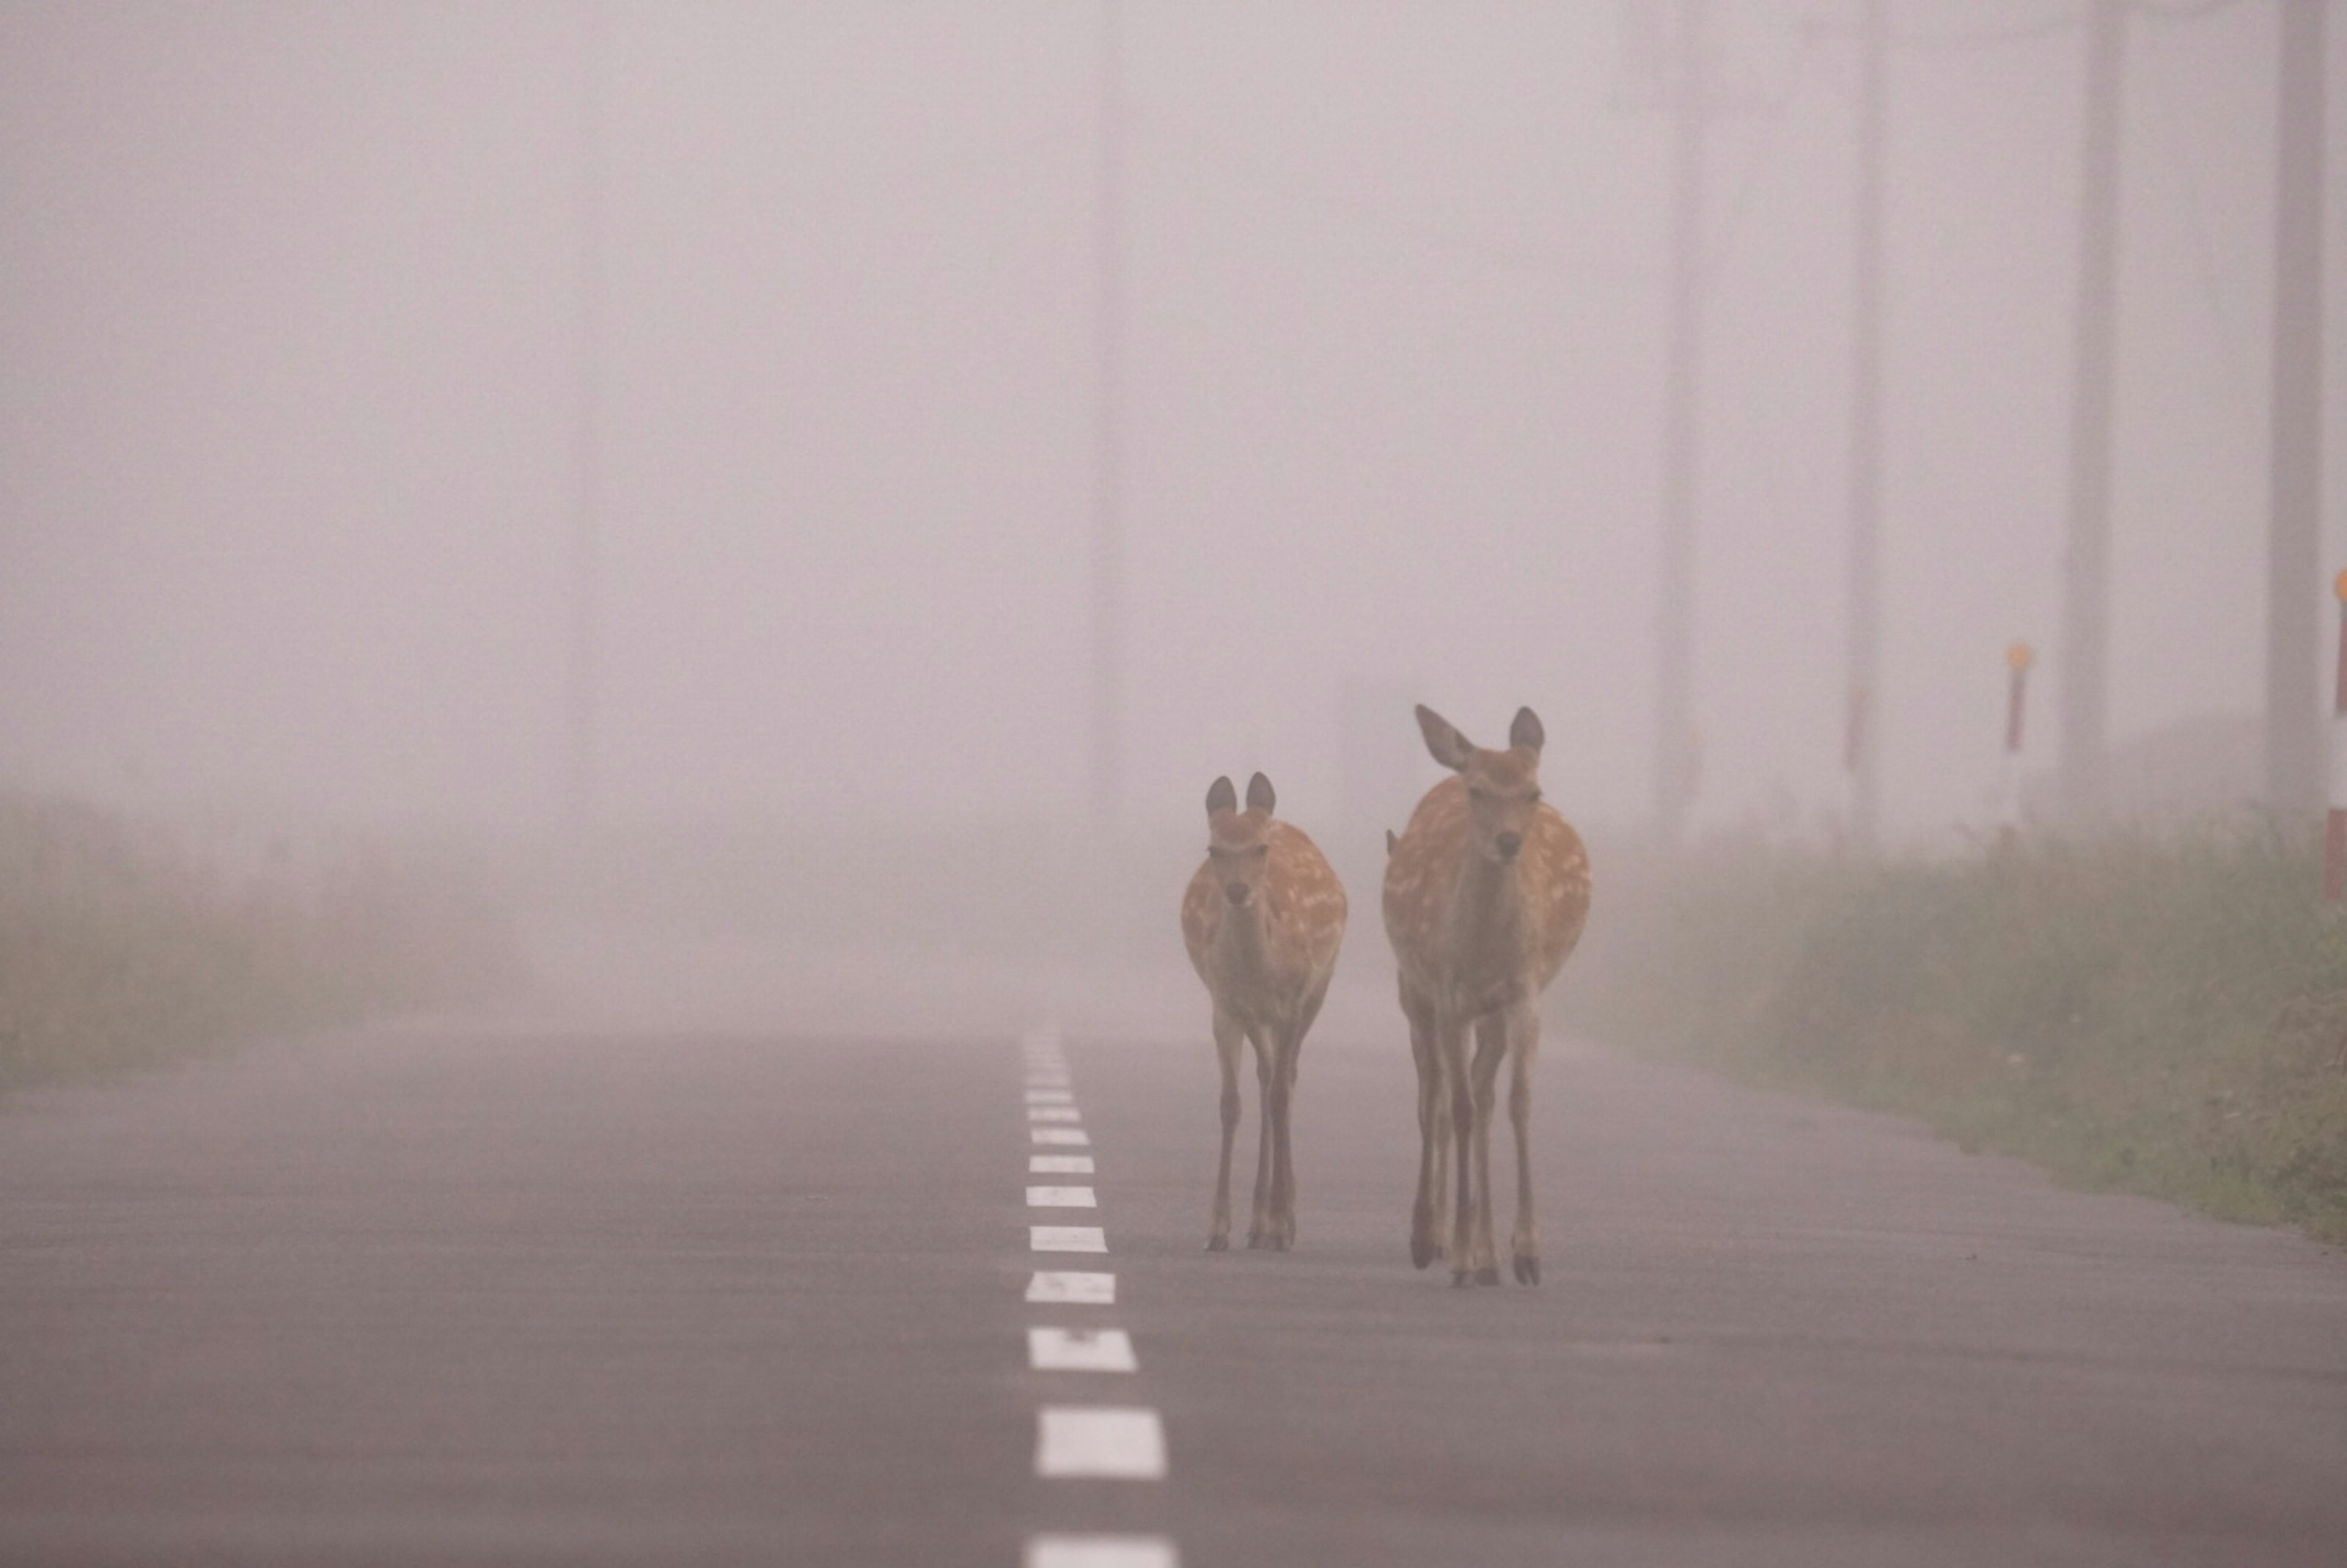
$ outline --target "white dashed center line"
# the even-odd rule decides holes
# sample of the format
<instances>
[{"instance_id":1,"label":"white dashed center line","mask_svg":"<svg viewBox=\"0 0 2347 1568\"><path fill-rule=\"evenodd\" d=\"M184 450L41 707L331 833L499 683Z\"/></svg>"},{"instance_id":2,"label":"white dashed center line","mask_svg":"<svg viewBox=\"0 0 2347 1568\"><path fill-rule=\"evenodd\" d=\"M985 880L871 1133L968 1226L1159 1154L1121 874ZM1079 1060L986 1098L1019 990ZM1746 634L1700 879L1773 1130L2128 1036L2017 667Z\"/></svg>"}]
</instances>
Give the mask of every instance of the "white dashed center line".
<instances>
[{"instance_id":1,"label":"white dashed center line","mask_svg":"<svg viewBox=\"0 0 2347 1568\"><path fill-rule=\"evenodd\" d=\"M1163 1479L1167 1467L1163 1427L1157 1410L1145 1408L1046 1406L1040 1410L1036 1462L1038 1475L1046 1478L1092 1477L1120 1479Z\"/></svg>"},{"instance_id":2,"label":"white dashed center line","mask_svg":"<svg viewBox=\"0 0 2347 1568\"><path fill-rule=\"evenodd\" d=\"M1179 1557L1171 1542L1156 1537L1116 1535L1054 1535L1035 1537L1028 1545L1023 1568L1179 1568Z\"/></svg>"},{"instance_id":3,"label":"white dashed center line","mask_svg":"<svg viewBox=\"0 0 2347 1568\"><path fill-rule=\"evenodd\" d=\"M1085 1186L1029 1185L1026 1190L1028 1205L1031 1207L1094 1208L1099 1207L1093 1187Z\"/></svg>"},{"instance_id":4,"label":"white dashed center line","mask_svg":"<svg viewBox=\"0 0 2347 1568\"><path fill-rule=\"evenodd\" d=\"M1162 1481L1168 1468L1160 1413L1147 1407L1045 1406L1039 1409L1035 1468L1039 1477ZM1091 1148L1055 1037L1039 1034L1027 1041L1028 1079L1023 1099L1032 1143L1048 1148ZM1027 1329L1030 1367L1037 1372L1133 1374L1139 1367L1130 1333L1120 1327L1031 1325ZM1179 1556L1172 1542L1161 1536L1044 1534L1028 1540L1024 1568L1179 1568ZM1065 1307L1111 1307L1116 1302L1116 1276L1103 1272L1036 1270L1024 1295L1030 1304ZM1105 1231L1100 1226L1030 1225L1030 1251L1105 1254ZM1099 1208L1094 1186L1030 1184L1025 1190L1029 1208ZM1091 1176L1096 1172L1090 1153L1030 1153L1030 1175Z\"/></svg>"},{"instance_id":5,"label":"white dashed center line","mask_svg":"<svg viewBox=\"0 0 2347 1568\"><path fill-rule=\"evenodd\" d=\"M1036 1370L1136 1372L1137 1362L1129 1335L1121 1328L1085 1330L1034 1326L1028 1330L1030 1365Z\"/></svg>"},{"instance_id":6,"label":"white dashed center line","mask_svg":"<svg viewBox=\"0 0 2347 1568\"><path fill-rule=\"evenodd\" d=\"M1109 1273L1070 1271L1038 1271L1032 1274L1025 1294L1026 1302L1040 1304L1113 1305L1115 1300L1115 1275Z\"/></svg>"},{"instance_id":7,"label":"white dashed center line","mask_svg":"<svg viewBox=\"0 0 2347 1568\"><path fill-rule=\"evenodd\" d=\"M1030 1250L1040 1252L1105 1253L1107 1249L1102 1227L1094 1226L1030 1225Z\"/></svg>"}]
</instances>

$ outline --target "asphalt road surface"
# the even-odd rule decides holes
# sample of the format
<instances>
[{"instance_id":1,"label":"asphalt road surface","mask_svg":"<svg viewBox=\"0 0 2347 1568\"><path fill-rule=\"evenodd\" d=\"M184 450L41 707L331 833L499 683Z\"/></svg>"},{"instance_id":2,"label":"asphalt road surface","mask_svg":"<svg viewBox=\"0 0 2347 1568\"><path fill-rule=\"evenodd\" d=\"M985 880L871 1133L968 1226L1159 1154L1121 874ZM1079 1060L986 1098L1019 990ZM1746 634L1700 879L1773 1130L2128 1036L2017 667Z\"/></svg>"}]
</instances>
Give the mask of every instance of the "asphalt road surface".
<instances>
[{"instance_id":1,"label":"asphalt road surface","mask_svg":"<svg viewBox=\"0 0 2347 1568\"><path fill-rule=\"evenodd\" d=\"M2209 1222L2147 1201L2061 1192L2014 1162L1968 1155L1900 1122L1729 1089L1691 1072L1553 1040L1535 1109L1546 1283L1460 1291L1406 1260L1415 1125L1399 1038L1308 1043L1297 1108L1300 1250L1204 1252L1216 1119L1204 1032L1143 1042L988 1028L892 1040L768 1031L387 1029L282 1047L116 1086L22 1093L0 1112L0 1563L1102 1564L1517 1563L2347 1563L2347 1261L2294 1235ZM1036 1274L1112 1275L1112 1302L1029 1302ZM1100 1232L1102 1253L1031 1251L1036 1225ZM1094 1206L1032 1205L1030 1185L1089 1189Z\"/></svg>"}]
</instances>

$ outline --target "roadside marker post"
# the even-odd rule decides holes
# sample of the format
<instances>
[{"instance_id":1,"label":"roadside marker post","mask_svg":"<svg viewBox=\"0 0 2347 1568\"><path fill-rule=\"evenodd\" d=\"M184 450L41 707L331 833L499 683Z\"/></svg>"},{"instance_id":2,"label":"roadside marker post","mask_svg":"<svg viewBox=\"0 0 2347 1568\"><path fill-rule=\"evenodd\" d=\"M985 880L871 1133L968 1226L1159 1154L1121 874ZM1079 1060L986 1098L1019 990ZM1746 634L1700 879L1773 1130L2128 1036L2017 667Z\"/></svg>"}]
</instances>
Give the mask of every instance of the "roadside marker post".
<instances>
[{"instance_id":1,"label":"roadside marker post","mask_svg":"<svg viewBox=\"0 0 2347 1568\"><path fill-rule=\"evenodd\" d=\"M1850 840L1864 846L1872 832L1871 820L1872 809L1867 798L1867 787L1862 773L1868 742L1870 694L1866 687L1853 684L1849 692L1845 716L1843 764L1844 826Z\"/></svg>"},{"instance_id":2,"label":"roadside marker post","mask_svg":"<svg viewBox=\"0 0 2347 1568\"><path fill-rule=\"evenodd\" d=\"M1999 841L2010 845L2018 835L2022 820L2023 752L2027 675L2034 662L2034 651L2029 642L2017 641L2009 645L2005 657L2009 671L2008 705L2003 771L2000 782Z\"/></svg>"},{"instance_id":3,"label":"roadside marker post","mask_svg":"<svg viewBox=\"0 0 2347 1568\"><path fill-rule=\"evenodd\" d=\"M2341 602L2341 633L2334 687L2334 709L2332 726L2324 868L2324 899L2336 905L2347 892L2347 569L2334 579L2334 590Z\"/></svg>"}]
</instances>

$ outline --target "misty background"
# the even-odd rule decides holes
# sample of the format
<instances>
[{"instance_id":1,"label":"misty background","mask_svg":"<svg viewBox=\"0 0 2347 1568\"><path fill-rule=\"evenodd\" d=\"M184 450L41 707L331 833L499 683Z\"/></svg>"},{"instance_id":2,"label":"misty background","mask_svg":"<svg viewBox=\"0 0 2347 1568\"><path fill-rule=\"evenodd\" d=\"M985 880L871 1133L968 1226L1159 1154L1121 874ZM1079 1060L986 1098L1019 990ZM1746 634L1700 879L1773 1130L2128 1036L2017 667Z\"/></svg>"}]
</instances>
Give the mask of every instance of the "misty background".
<instances>
[{"instance_id":1,"label":"misty background","mask_svg":"<svg viewBox=\"0 0 2347 1568\"><path fill-rule=\"evenodd\" d=\"M0 784L123 804L507 831L566 817L574 553L590 471L598 569L594 814L605 822L1081 824L1088 810L1092 519L1099 421L1101 8L1093 4L661 5L12 5L0 25ZM1417 764L1408 703L1427 700L1488 744L1525 702L1546 720L1548 794L1583 825L1638 825L1651 804L1667 177L1658 6L1128 2L1122 12L1122 818L1188 825L1214 774L1267 771L1289 815L1325 839L1395 825L1417 784L1348 786L1348 771ZM2058 667L2084 37L2063 0L1907 0L1890 85L1883 819L1892 836L1922 842L1991 818L2012 638ZM1704 825L1812 824L1841 809L1856 54L1847 5L1721 0L1709 159L1695 679ZM2275 14L2248 4L2130 23L2125 82L2111 722L2118 740L2260 705L2274 178ZM2326 497L2339 495L2347 387L2329 354ZM2347 202L2331 202L2325 249L2333 322L2347 275ZM1365 765L1345 715L1387 711L1398 750ZM2057 682L2032 687L2032 761L2051 763ZM2326 562L2347 561L2336 499L2326 504ZM1355 882L1356 939L1373 930L1374 891ZM2332 28L2329 77L2347 80L2347 26Z\"/></svg>"}]
</instances>

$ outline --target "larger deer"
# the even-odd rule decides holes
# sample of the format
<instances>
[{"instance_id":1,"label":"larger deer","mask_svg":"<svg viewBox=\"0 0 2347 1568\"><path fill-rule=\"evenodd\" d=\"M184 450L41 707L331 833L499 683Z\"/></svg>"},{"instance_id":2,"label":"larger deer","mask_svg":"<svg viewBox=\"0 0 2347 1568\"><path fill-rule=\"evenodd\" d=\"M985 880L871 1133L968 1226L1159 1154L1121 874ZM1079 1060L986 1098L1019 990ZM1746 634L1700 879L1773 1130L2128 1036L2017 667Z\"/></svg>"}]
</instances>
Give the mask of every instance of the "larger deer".
<instances>
[{"instance_id":1,"label":"larger deer","mask_svg":"<svg viewBox=\"0 0 2347 1568\"><path fill-rule=\"evenodd\" d=\"M1383 888L1384 921L1399 963L1400 1002L1409 1022L1418 1074L1421 1156L1411 1231L1411 1259L1419 1269L1448 1252L1456 1285L1499 1283L1492 1228L1488 1133L1501 1060L1512 1061L1510 1108L1517 1153L1518 1205L1512 1245L1514 1276L1537 1285L1541 1268L1528 1154L1531 1077L1539 1039L1539 999L1574 948L1586 919L1591 885L1586 850L1573 828L1541 798L1536 769L1545 737L1539 719L1528 706L1515 715L1506 750L1480 750L1440 716L1420 704L1415 714L1430 753L1456 774L1426 793L1399 839L1391 839ZM1447 1246L1436 1231L1450 1156L1455 1150L1456 1204ZM1471 1028L1476 1040L1471 1063L1466 1050Z\"/></svg>"},{"instance_id":2,"label":"larger deer","mask_svg":"<svg viewBox=\"0 0 2347 1568\"><path fill-rule=\"evenodd\" d=\"M1208 1249L1228 1249L1232 1151L1242 1107L1237 1075L1244 1043L1255 1045L1260 1093L1258 1161L1248 1247L1286 1250L1296 1241L1295 1187L1290 1139L1290 1111L1301 1042L1319 1012L1341 944L1348 907L1342 886L1316 845L1301 830L1271 815L1276 801L1269 781L1259 772L1250 781L1244 812L1229 778L1216 778L1206 797L1210 840L1205 859L1188 884L1182 907L1182 927L1189 958L1212 996L1214 1037L1221 1069L1221 1150Z\"/></svg>"}]
</instances>

